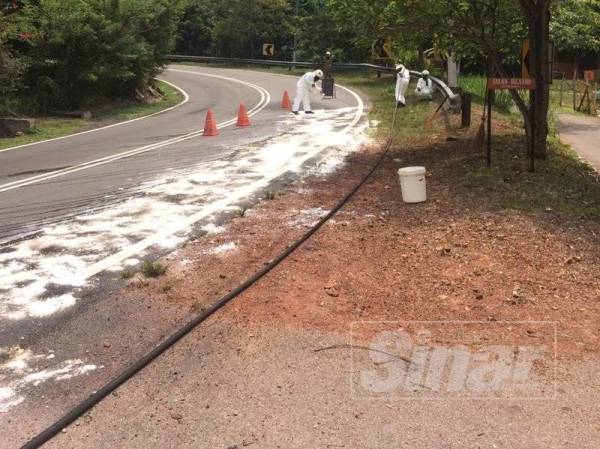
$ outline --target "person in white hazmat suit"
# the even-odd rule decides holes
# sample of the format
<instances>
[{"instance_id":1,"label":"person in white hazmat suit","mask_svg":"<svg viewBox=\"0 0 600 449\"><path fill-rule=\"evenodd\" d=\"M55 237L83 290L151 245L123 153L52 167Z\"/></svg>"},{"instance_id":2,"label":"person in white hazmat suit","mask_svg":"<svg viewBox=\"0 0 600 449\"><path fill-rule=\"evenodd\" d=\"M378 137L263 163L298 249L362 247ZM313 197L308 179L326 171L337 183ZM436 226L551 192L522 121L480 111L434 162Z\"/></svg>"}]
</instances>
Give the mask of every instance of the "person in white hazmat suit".
<instances>
[{"instance_id":1,"label":"person in white hazmat suit","mask_svg":"<svg viewBox=\"0 0 600 449\"><path fill-rule=\"evenodd\" d=\"M396 67L397 78L395 92L395 96L397 104L397 107L403 107L406 105L405 94L410 81L410 74L408 70L402 64L398 64Z\"/></svg>"},{"instance_id":2,"label":"person in white hazmat suit","mask_svg":"<svg viewBox=\"0 0 600 449\"><path fill-rule=\"evenodd\" d=\"M433 92L433 84L431 79L429 76L429 70L423 70L422 77L418 80L416 88L415 93L418 98L422 100L432 100Z\"/></svg>"},{"instance_id":3,"label":"person in white hazmat suit","mask_svg":"<svg viewBox=\"0 0 600 449\"><path fill-rule=\"evenodd\" d=\"M323 72L320 70L305 73L299 80L298 79L296 94L293 105L292 112L297 115L299 114L300 103L303 103L303 106L305 114L312 114L314 113L311 108L310 98L310 94L316 87L316 83L323 78Z\"/></svg>"}]
</instances>

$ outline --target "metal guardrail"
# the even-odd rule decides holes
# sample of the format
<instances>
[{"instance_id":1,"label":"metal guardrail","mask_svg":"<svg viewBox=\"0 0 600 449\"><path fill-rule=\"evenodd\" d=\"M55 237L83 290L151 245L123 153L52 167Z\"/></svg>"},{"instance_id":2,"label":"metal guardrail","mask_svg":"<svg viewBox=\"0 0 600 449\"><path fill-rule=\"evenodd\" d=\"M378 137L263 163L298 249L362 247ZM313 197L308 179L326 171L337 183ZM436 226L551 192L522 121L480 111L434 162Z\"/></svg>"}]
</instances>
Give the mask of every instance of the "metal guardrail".
<instances>
[{"instance_id":1,"label":"metal guardrail","mask_svg":"<svg viewBox=\"0 0 600 449\"><path fill-rule=\"evenodd\" d=\"M243 64L251 65L268 66L314 68L318 68L320 64L309 62L298 62L275 60L232 58L201 56L175 55L166 55L164 58L170 61L180 61L214 63ZM345 63L333 62L334 69L350 70L355 69L365 69L374 70L378 72L395 73L395 68L365 63ZM448 101L451 107L457 107L460 103L460 95L454 93L444 81L436 77L431 76L429 77ZM409 70L410 74L416 77L422 76L422 72Z\"/></svg>"}]
</instances>

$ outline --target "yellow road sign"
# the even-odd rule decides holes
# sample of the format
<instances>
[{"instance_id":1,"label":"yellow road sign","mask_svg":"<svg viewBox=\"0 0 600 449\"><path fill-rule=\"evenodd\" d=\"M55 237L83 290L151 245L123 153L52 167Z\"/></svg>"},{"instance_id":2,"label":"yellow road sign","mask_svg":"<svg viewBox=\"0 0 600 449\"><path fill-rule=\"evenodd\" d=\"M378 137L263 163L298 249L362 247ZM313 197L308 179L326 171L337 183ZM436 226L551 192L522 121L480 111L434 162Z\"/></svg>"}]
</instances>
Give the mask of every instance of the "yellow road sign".
<instances>
[{"instance_id":1,"label":"yellow road sign","mask_svg":"<svg viewBox=\"0 0 600 449\"><path fill-rule=\"evenodd\" d=\"M530 49L529 40L524 40L522 47L521 59L522 67L522 78L531 78L530 69Z\"/></svg>"},{"instance_id":2,"label":"yellow road sign","mask_svg":"<svg viewBox=\"0 0 600 449\"><path fill-rule=\"evenodd\" d=\"M263 50L262 52L263 56L272 57L274 56L274 53L275 47L273 43L267 43L263 44Z\"/></svg>"},{"instance_id":3,"label":"yellow road sign","mask_svg":"<svg viewBox=\"0 0 600 449\"><path fill-rule=\"evenodd\" d=\"M387 59L392 59L392 42L390 38L383 38L379 38L373 43L372 48L378 58Z\"/></svg>"}]
</instances>

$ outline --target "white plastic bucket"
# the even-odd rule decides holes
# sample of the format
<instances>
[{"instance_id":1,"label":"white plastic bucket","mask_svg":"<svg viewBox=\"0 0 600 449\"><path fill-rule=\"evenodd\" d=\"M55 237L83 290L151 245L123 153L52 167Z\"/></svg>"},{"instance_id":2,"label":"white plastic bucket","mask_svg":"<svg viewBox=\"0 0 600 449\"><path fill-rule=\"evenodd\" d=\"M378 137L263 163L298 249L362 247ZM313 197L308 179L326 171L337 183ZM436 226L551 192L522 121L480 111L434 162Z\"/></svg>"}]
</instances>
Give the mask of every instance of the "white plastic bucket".
<instances>
[{"instance_id":1,"label":"white plastic bucket","mask_svg":"<svg viewBox=\"0 0 600 449\"><path fill-rule=\"evenodd\" d=\"M419 166L413 166L411 167L405 167L398 170L398 173L400 182L403 201L406 203L418 203L427 201L426 186L426 171L425 167Z\"/></svg>"}]
</instances>

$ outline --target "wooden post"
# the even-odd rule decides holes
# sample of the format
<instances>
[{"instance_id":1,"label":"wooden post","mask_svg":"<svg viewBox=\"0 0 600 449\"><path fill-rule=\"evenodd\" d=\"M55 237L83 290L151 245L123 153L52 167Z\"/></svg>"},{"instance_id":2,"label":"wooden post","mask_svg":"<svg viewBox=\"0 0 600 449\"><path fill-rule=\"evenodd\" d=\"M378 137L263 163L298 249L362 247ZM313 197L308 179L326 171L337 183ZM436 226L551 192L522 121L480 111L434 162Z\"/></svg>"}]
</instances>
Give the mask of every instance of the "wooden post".
<instances>
[{"instance_id":1,"label":"wooden post","mask_svg":"<svg viewBox=\"0 0 600 449\"><path fill-rule=\"evenodd\" d=\"M577 105L576 107L577 99L577 69L578 71L577 67L574 71L573 78L573 109L576 110L577 110Z\"/></svg>"},{"instance_id":2,"label":"wooden post","mask_svg":"<svg viewBox=\"0 0 600 449\"><path fill-rule=\"evenodd\" d=\"M470 127L471 123L472 98L470 93L464 91L461 95L461 127L466 128Z\"/></svg>"},{"instance_id":3,"label":"wooden post","mask_svg":"<svg viewBox=\"0 0 600 449\"><path fill-rule=\"evenodd\" d=\"M587 111L589 112L590 101L589 100L589 85L588 87L586 83L585 88L585 89L582 95L580 103L578 107L577 111L583 111L585 112L584 106L584 102L587 98L587 106L588 104Z\"/></svg>"},{"instance_id":4,"label":"wooden post","mask_svg":"<svg viewBox=\"0 0 600 449\"><path fill-rule=\"evenodd\" d=\"M562 109L563 105L563 99L564 87L565 77L564 72L561 79L560 90L560 106Z\"/></svg>"},{"instance_id":5,"label":"wooden post","mask_svg":"<svg viewBox=\"0 0 600 449\"><path fill-rule=\"evenodd\" d=\"M487 106L488 110L487 121L487 167L490 168L492 164L492 108L493 100L492 96L495 91L490 89L488 92L488 96Z\"/></svg>"},{"instance_id":6,"label":"wooden post","mask_svg":"<svg viewBox=\"0 0 600 449\"><path fill-rule=\"evenodd\" d=\"M530 156L529 163L529 172L535 172L535 145L536 141L535 136L536 129L535 110L535 101L531 101L531 126L530 124L531 130ZM535 91L530 91L530 95L533 95L535 98Z\"/></svg>"},{"instance_id":7,"label":"wooden post","mask_svg":"<svg viewBox=\"0 0 600 449\"><path fill-rule=\"evenodd\" d=\"M591 108L591 114L593 115L597 115L598 111L597 110L597 82L593 80L592 85L592 90L591 97L592 101Z\"/></svg>"}]
</instances>

